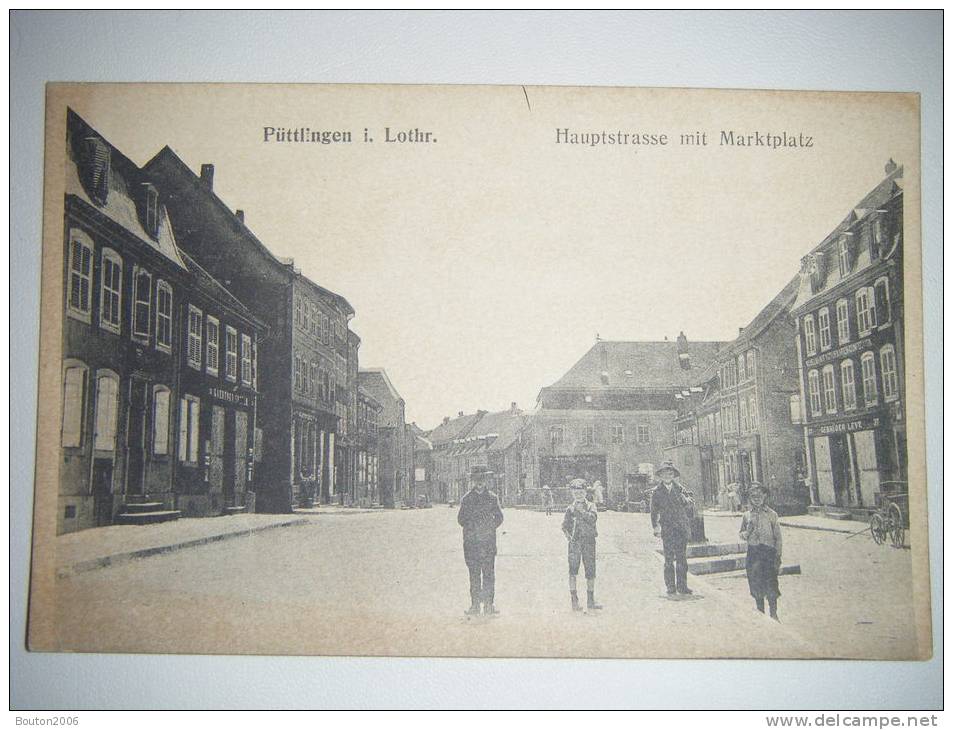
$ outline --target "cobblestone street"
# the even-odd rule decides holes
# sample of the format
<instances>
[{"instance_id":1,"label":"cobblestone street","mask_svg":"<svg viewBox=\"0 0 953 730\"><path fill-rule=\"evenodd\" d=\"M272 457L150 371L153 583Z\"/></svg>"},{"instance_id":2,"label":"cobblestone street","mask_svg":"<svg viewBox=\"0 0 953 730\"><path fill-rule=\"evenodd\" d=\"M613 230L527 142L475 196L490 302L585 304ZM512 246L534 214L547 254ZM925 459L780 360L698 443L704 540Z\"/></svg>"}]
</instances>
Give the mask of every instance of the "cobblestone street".
<instances>
[{"instance_id":1,"label":"cobblestone street","mask_svg":"<svg viewBox=\"0 0 953 730\"><path fill-rule=\"evenodd\" d=\"M455 509L440 505L428 510L359 512L346 510L305 516L296 524L89 571L58 579L59 624L63 644L98 651L221 653L235 637L258 653L366 655L679 657L850 656L904 657L914 655L908 551L875 545L865 534L847 541L844 534L785 528L785 564L800 563L803 575L782 577L781 625L754 611L744 577L689 576L696 595L676 602L664 596L661 562L646 514L601 513L599 523L597 597L606 608L595 615L572 613L569 608L564 540L559 515L509 509L500 532L497 565L497 604L503 614L495 619L464 617L469 594ZM736 536L738 518L712 516L705 521L710 540L729 541Z\"/></svg>"}]
</instances>

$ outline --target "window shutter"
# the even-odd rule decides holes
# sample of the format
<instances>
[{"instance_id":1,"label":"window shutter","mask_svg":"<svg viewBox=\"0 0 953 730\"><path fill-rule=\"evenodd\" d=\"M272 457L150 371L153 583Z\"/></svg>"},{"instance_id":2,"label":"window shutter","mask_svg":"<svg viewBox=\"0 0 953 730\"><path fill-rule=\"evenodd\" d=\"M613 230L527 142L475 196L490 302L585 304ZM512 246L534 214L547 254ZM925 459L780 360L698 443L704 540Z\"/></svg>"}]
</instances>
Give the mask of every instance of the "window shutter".
<instances>
[{"instance_id":1,"label":"window shutter","mask_svg":"<svg viewBox=\"0 0 953 730\"><path fill-rule=\"evenodd\" d=\"M186 461L188 454L188 414L189 402L185 399L180 399L179 425L178 440L178 452L180 461Z\"/></svg>"},{"instance_id":2,"label":"window shutter","mask_svg":"<svg viewBox=\"0 0 953 730\"><path fill-rule=\"evenodd\" d=\"M890 321L888 294L887 283L884 281L879 281L874 288L874 298L876 323L882 324Z\"/></svg>"},{"instance_id":3,"label":"window shutter","mask_svg":"<svg viewBox=\"0 0 953 730\"><path fill-rule=\"evenodd\" d=\"M83 399L85 380L85 369L78 367L71 367L66 370L64 381L64 394L62 436L62 447L77 447L81 445L82 435Z\"/></svg>"}]
</instances>

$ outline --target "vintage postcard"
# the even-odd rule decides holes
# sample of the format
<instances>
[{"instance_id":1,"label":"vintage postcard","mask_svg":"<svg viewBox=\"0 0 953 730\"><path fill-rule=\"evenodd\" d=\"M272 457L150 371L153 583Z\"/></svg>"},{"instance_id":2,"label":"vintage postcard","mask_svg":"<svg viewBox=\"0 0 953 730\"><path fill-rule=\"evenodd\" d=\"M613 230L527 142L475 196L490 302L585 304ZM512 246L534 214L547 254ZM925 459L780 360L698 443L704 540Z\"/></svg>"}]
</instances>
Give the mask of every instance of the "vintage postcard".
<instances>
[{"instance_id":1,"label":"vintage postcard","mask_svg":"<svg viewBox=\"0 0 953 730\"><path fill-rule=\"evenodd\" d=\"M40 651L488 657L925 659L931 654L921 314L919 98L916 94L495 86L52 84L47 89L40 393L28 647Z\"/></svg>"}]
</instances>

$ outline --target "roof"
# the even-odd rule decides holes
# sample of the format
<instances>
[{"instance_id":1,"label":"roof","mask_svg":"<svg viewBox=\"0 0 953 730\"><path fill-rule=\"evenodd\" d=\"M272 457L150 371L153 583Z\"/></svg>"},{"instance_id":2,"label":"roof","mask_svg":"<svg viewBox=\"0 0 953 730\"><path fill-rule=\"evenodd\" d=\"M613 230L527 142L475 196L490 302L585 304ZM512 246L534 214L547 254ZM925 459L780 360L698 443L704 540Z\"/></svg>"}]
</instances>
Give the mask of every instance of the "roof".
<instances>
[{"instance_id":1,"label":"roof","mask_svg":"<svg viewBox=\"0 0 953 730\"><path fill-rule=\"evenodd\" d=\"M266 325L249 310L216 279L212 276L184 251L179 252L189 271L194 277L199 288L204 289L207 294L218 301L223 301L243 317L265 330Z\"/></svg>"},{"instance_id":2,"label":"roof","mask_svg":"<svg viewBox=\"0 0 953 730\"><path fill-rule=\"evenodd\" d=\"M158 234L153 238L143 227L138 208L130 188L133 184L150 182L144 172L70 108L67 115L68 132L73 136L73 145L68 148L69 157L66 166L65 193L79 198L128 231L148 247L157 252L182 269L187 269L176 243L170 220L165 206L159 206ZM108 188L105 204L101 205L93 200L81 181L79 169L73 153L77 134L85 138L94 136L103 142L110 150Z\"/></svg>"},{"instance_id":3,"label":"roof","mask_svg":"<svg viewBox=\"0 0 953 730\"><path fill-rule=\"evenodd\" d=\"M716 358L719 351L730 343L718 341L687 341L684 346L689 357L690 368L684 369L680 366L677 341L599 341L561 378L548 388L557 389L670 388L694 383L699 374Z\"/></svg>"},{"instance_id":4,"label":"roof","mask_svg":"<svg viewBox=\"0 0 953 730\"><path fill-rule=\"evenodd\" d=\"M459 416L439 425L428 433L428 437L432 443L437 444L446 443L468 435L470 430L482 416L483 412L479 412L472 414Z\"/></svg>"},{"instance_id":5,"label":"roof","mask_svg":"<svg viewBox=\"0 0 953 730\"><path fill-rule=\"evenodd\" d=\"M428 439L423 436L418 434L414 434L414 446L415 450L422 450L429 451L433 449L433 445Z\"/></svg>"},{"instance_id":6,"label":"roof","mask_svg":"<svg viewBox=\"0 0 953 730\"><path fill-rule=\"evenodd\" d=\"M359 386L362 388L382 405L382 425L392 426L397 424L399 419L398 404L402 400L383 368L361 368L358 373Z\"/></svg>"}]
</instances>

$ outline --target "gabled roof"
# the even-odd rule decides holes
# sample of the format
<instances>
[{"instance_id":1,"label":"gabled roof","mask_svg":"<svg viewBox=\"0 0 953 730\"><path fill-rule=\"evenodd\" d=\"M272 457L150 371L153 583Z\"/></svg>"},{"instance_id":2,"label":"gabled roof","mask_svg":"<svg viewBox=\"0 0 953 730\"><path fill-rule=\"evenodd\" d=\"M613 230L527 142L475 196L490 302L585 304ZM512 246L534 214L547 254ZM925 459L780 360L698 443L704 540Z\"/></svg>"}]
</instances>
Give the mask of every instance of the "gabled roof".
<instances>
[{"instance_id":1,"label":"gabled roof","mask_svg":"<svg viewBox=\"0 0 953 730\"><path fill-rule=\"evenodd\" d=\"M196 285L212 298L225 303L241 316L265 330L266 325L249 310L217 280L212 276L186 253L182 250L180 254L189 271L194 275Z\"/></svg>"},{"instance_id":2,"label":"gabled roof","mask_svg":"<svg viewBox=\"0 0 953 730\"><path fill-rule=\"evenodd\" d=\"M677 341L599 341L561 378L548 388L555 389L613 389L670 388L694 383L696 378L728 343L715 341L687 342L685 346L690 366L687 370L680 365Z\"/></svg>"},{"instance_id":3,"label":"gabled roof","mask_svg":"<svg viewBox=\"0 0 953 730\"><path fill-rule=\"evenodd\" d=\"M435 444L443 444L467 436L472 428L482 416L483 412L459 416L437 426L428 433L428 437L431 442Z\"/></svg>"},{"instance_id":4,"label":"gabled roof","mask_svg":"<svg viewBox=\"0 0 953 730\"><path fill-rule=\"evenodd\" d=\"M358 373L358 385L382 405L382 425L389 426L397 425L399 418L398 403L403 400L391 382L383 368L361 368Z\"/></svg>"}]
</instances>

